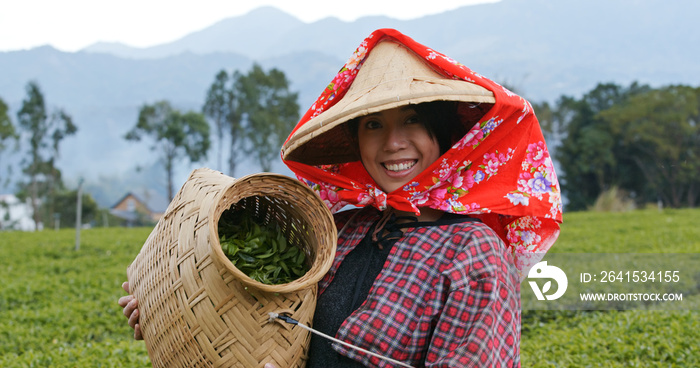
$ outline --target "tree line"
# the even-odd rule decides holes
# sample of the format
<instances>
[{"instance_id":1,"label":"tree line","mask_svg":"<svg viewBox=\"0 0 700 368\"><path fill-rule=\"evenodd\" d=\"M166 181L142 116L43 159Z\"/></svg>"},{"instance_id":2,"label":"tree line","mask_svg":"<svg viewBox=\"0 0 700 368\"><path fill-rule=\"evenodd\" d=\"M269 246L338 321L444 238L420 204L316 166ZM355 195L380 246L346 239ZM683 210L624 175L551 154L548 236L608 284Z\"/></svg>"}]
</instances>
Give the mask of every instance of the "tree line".
<instances>
[{"instance_id":1,"label":"tree line","mask_svg":"<svg viewBox=\"0 0 700 368\"><path fill-rule=\"evenodd\" d=\"M136 123L123 137L130 141L149 141L152 149L159 157L165 168L168 186L168 198L173 199L173 177L176 166L183 160L198 162L207 157L210 149L210 120L215 124L219 169L223 171L222 155L228 142L228 174L234 177L237 163L244 157L250 157L260 165L263 171L269 171L287 134L299 118L298 93L289 91L289 83L284 73L274 68L267 72L255 63L248 73L219 71L208 91L201 111L182 111L164 99L151 104L146 103L140 107ZM71 198L76 199L77 191L67 191L56 163L60 152L60 144L63 139L78 132L69 113L60 108L49 111L38 82L30 81L26 88L27 95L17 113L17 125L13 124L7 104L0 98L0 155L14 147L23 149L21 162L22 178L17 183L17 197L31 204L36 226L58 220L56 213L62 218L61 225L74 226L75 207L70 208ZM83 194L82 214L88 221L99 213L98 206L88 194ZM9 184L10 175L0 179Z\"/></svg>"},{"instance_id":2,"label":"tree line","mask_svg":"<svg viewBox=\"0 0 700 368\"><path fill-rule=\"evenodd\" d=\"M36 229L40 224L64 220L64 224L71 223L71 219L63 215L56 216L67 197L71 195L76 198L76 191L68 191L64 186L60 171L56 165L62 140L76 133L77 127L68 113L61 108L49 109L38 83L31 81L26 85L26 96L17 115L17 127L14 126L9 116L7 104L0 99L0 154L11 147L20 148L22 177L16 184L18 188L17 197L23 200L29 200ZM91 214L96 207L90 207L95 202L88 198L84 199L86 214ZM72 212L72 222L75 222L75 208ZM24 144L18 145L21 137ZM6 168L11 174L11 167ZM4 180L7 184L10 178Z\"/></svg>"},{"instance_id":3,"label":"tree line","mask_svg":"<svg viewBox=\"0 0 700 368\"><path fill-rule=\"evenodd\" d=\"M668 207L697 207L700 203L700 88L681 85L673 85L656 88L634 82L628 86L602 82L581 97L562 96L552 104L545 102L533 104L555 160L560 166L560 180L568 211L589 209L599 197L612 190L622 193L639 206L659 202ZM298 93L290 91L286 75L277 69L266 71L255 63L247 73L221 71L214 76L200 111L181 111L166 100L142 105L135 124L123 138L132 141L147 140L163 162L168 180L169 200L173 197L173 171L181 160L197 162L207 157L212 145L211 136L215 137L217 168L234 177L239 161L251 157L265 171L269 171L286 136L299 118ZM17 184L19 197L32 203L35 223L50 223L58 212L69 213L61 223L71 227L71 210L56 210L67 205L77 192L66 190L56 164L62 140L76 133L77 127L68 113L59 107L49 111L38 84L32 81L26 85L27 95L17 113L17 125L13 124L7 104L0 98L0 156L22 142L21 179ZM88 220L98 212L97 205L87 194L83 201L83 213Z\"/></svg>"},{"instance_id":4,"label":"tree line","mask_svg":"<svg viewBox=\"0 0 700 368\"><path fill-rule=\"evenodd\" d=\"M659 203L672 208L700 206L700 88L682 85L671 85L658 88L652 88L635 82L626 87L611 83L601 83L580 98L562 96L553 104L543 103L536 105L535 109L550 145L554 147L554 157L564 171L560 175L562 190L568 201L566 206L568 210L584 210L591 207L598 197L609 191L617 191L640 206L650 203Z\"/></svg>"}]
</instances>

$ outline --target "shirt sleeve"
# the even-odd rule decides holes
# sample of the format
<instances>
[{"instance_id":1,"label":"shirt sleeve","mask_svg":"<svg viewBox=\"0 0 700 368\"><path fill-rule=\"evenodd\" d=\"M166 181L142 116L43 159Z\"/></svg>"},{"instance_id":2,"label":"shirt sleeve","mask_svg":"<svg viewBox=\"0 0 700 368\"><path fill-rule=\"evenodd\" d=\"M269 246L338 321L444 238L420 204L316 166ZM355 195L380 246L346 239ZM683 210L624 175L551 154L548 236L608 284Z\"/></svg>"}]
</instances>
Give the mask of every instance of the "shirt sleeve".
<instances>
[{"instance_id":1,"label":"shirt sleeve","mask_svg":"<svg viewBox=\"0 0 700 368\"><path fill-rule=\"evenodd\" d=\"M437 318L424 366L433 368L464 367L519 367L520 317L520 286L512 259L501 240L494 234L486 232L475 232L469 240L470 244L455 259L452 266L443 273L445 279L450 285L443 309Z\"/></svg>"}]
</instances>

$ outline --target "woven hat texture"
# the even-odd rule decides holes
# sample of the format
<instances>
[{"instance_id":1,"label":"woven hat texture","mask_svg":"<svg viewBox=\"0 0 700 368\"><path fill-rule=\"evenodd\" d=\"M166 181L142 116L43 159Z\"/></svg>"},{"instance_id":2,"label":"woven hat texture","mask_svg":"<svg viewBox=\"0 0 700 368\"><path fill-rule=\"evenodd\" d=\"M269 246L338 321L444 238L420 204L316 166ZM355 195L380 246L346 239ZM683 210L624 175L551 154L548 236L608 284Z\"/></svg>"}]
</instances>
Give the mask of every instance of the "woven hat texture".
<instances>
[{"instance_id":1,"label":"woven hat texture","mask_svg":"<svg viewBox=\"0 0 700 368\"><path fill-rule=\"evenodd\" d=\"M309 164L323 164L347 162L356 160L353 149L347 146L349 140L341 125L354 118L392 108L413 104L441 100L491 104L495 102L493 93L485 88L467 81L453 79L439 73L405 46L390 40L386 40L378 43L365 58L354 81L340 101L296 130L282 148L282 158Z\"/></svg>"},{"instance_id":2,"label":"woven hat texture","mask_svg":"<svg viewBox=\"0 0 700 368\"><path fill-rule=\"evenodd\" d=\"M141 328L153 367L261 367L270 361L280 367L304 367L308 354L309 332L303 329L269 321L268 312L285 313L305 324L311 324L316 303L317 283L329 268L334 257L337 234L332 216L319 197L299 181L282 175L263 173L235 179L208 169L194 170L175 197L127 271L131 291L139 301ZM311 268L304 276L290 283L278 285L265 285L249 278L227 259L220 245L218 235L218 221L222 213L230 208L253 212L255 220L264 224L277 222L290 244L300 247L311 261Z\"/></svg>"}]
</instances>

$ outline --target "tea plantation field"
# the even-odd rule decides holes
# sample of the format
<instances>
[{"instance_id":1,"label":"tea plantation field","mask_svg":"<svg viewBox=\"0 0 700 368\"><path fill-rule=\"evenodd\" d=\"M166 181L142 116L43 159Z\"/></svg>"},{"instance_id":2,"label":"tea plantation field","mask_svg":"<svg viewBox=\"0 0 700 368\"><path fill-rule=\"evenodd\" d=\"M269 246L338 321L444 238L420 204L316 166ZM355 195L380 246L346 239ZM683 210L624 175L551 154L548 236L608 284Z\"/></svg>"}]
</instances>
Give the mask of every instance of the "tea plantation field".
<instances>
[{"instance_id":1,"label":"tea plantation field","mask_svg":"<svg viewBox=\"0 0 700 368\"><path fill-rule=\"evenodd\" d=\"M687 300L692 300L695 306L692 310L666 311L646 311L640 310L614 311L524 311L522 323L522 367L700 367L700 311L697 307L700 300L700 264L695 266L694 282L696 289L682 296ZM700 210L693 209L663 211L647 210L622 213L605 213L585 212L565 214L560 237L551 251L558 253L673 253L675 260L684 253L700 253ZM523 293L530 291L524 282L521 289Z\"/></svg>"},{"instance_id":2,"label":"tea plantation field","mask_svg":"<svg viewBox=\"0 0 700 368\"><path fill-rule=\"evenodd\" d=\"M151 229L135 229L107 228L81 231L81 249L75 252L75 230L47 230L34 233L0 232L0 367L149 367L150 363L143 341L134 341L116 302L124 293L120 285L126 278L126 268L137 254Z\"/></svg>"},{"instance_id":3,"label":"tea plantation field","mask_svg":"<svg viewBox=\"0 0 700 368\"><path fill-rule=\"evenodd\" d=\"M120 285L126 278L126 268L135 257L151 229L98 228L81 231L81 250L74 251L75 230L48 230L34 233L0 232L0 367L149 367L150 363L143 341L134 341L116 300L124 294ZM700 367L700 311L636 311L524 311L522 346L522 367ZM552 252L595 252L700 253L700 210L645 210L625 213L566 213L560 238Z\"/></svg>"}]
</instances>

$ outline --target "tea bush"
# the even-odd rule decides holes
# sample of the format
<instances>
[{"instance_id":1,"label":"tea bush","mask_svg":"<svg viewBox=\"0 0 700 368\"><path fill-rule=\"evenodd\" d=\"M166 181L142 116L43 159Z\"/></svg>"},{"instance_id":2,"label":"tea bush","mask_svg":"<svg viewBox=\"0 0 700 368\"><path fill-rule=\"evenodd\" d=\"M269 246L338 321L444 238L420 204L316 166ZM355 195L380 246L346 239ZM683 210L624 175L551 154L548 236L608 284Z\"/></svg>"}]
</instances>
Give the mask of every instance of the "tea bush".
<instances>
[{"instance_id":1,"label":"tea bush","mask_svg":"<svg viewBox=\"0 0 700 368\"><path fill-rule=\"evenodd\" d=\"M123 294L121 283L126 280L126 267L132 262L152 228L96 228L82 231L80 250L74 251L75 231L68 230L32 232L0 232L0 367L149 367L150 363L144 342L132 340L133 332L128 326L116 301ZM700 311L524 311L523 318L521 349L522 367L700 367ZM700 253L700 210L642 210L622 213L605 213L585 212L565 214L561 237L551 252L597 252Z\"/></svg>"},{"instance_id":2,"label":"tea bush","mask_svg":"<svg viewBox=\"0 0 700 368\"><path fill-rule=\"evenodd\" d=\"M545 311L533 310L523 312L522 327L521 355L523 367L700 367L700 310L680 311L646 311L640 310L612 311ZM700 247L700 209L664 210L648 209L621 213L581 212L565 214L560 237L550 252L563 253L700 253ZM691 297L697 302L699 289ZM527 285L523 284L522 293L527 292Z\"/></svg>"},{"instance_id":3,"label":"tea bush","mask_svg":"<svg viewBox=\"0 0 700 368\"><path fill-rule=\"evenodd\" d=\"M75 250L75 230L48 230L37 232L0 232L0 337L0 367L149 367L150 363L143 341L133 341L133 331L127 326L116 301L123 293L120 285L126 278L126 268L135 257L151 229L129 229L110 228L82 230L80 250Z\"/></svg>"}]
</instances>

